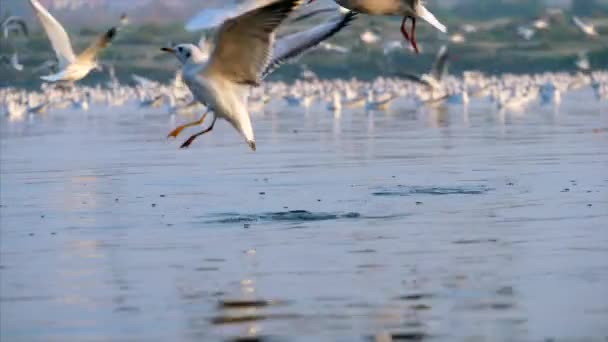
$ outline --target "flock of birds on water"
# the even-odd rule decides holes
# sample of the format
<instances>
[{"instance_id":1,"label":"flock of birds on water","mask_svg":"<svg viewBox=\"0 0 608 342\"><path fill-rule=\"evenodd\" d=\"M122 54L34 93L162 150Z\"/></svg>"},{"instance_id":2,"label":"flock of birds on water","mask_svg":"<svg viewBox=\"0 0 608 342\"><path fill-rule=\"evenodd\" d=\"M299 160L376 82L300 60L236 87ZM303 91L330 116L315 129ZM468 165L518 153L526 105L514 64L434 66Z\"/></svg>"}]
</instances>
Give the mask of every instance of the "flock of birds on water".
<instances>
[{"instance_id":1,"label":"flock of birds on water","mask_svg":"<svg viewBox=\"0 0 608 342\"><path fill-rule=\"evenodd\" d=\"M397 101L405 102L412 108L445 106L451 104L467 106L475 99L499 110L520 112L534 104L559 106L565 93L590 87L598 101L606 101L608 97L608 72L593 71L586 55L582 53L576 62L578 73L548 73L536 75L514 75L488 76L476 71L466 72L459 78L447 75L449 54L447 46L442 46L430 71L422 75L403 74L395 78L378 77L373 83L354 80L322 80L309 71L293 84L282 82L264 82L265 78L282 65L319 46L332 47L326 40L336 35L360 15L402 15L401 33L415 53L419 52L416 36L417 19L421 19L444 34L448 29L418 0L334 0L339 6L332 17L311 28L277 37L277 30L286 25L296 12L317 0L267 0L232 13L220 21L212 45L206 42L173 44L160 48L183 64L171 84L161 84L137 75L132 75L133 85L123 85L117 80L113 66L103 66L96 58L111 42L128 22L128 17L122 16L120 25L111 28L99 37L86 49L78 54L74 53L66 29L36 0L28 0L46 33L56 55L52 74L40 77L44 81L40 91L34 92L9 87L0 89L1 110L9 121L20 121L30 115L43 115L47 112L69 108L87 111L91 105L110 107L135 106L142 108L163 108L171 115L186 114L201 114L197 120L178 126L167 136L176 139L187 127L205 127L184 141L181 147L187 148L200 136L212 131L218 118L228 121L239 133L252 150L257 150L250 114L263 113L268 103L280 101L286 106L307 109L320 104L338 116L344 109L359 109L369 111L386 111ZM111 76L108 84L92 87L76 86L76 82L84 78L94 69L107 68ZM27 24L21 17L10 17L1 23L5 40L14 33L28 34ZM545 29L547 24L539 18L529 26L518 29L523 37L532 36L531 31ZM592 37L599 35L594 27L575 17L573 21L585 35ZM23 69L16 52L10 58L4 57L4 62L19 70ZM462 42L465 29L448 36L452 43Z\"/></svg>"}]
</instances>

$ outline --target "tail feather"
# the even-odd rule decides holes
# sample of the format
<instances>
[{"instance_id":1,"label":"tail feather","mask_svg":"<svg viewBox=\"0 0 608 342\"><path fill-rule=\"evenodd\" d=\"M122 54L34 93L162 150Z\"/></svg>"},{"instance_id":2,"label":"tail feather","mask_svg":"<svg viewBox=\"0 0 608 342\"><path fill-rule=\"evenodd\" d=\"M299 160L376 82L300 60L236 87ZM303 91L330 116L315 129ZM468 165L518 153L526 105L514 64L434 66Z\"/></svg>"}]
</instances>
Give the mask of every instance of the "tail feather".
<instances>
[{"instance_id":1,"label":"tail feather","mask_svg":"<svg viewBox=\"0 0 608 342\"><path fill-rule=\"evenodd\" d=\"M417 9L417 15L442 32L446 34L447 30L446 26L441 23L426 7L421 4Z\"/></svg>"}]
</instances>

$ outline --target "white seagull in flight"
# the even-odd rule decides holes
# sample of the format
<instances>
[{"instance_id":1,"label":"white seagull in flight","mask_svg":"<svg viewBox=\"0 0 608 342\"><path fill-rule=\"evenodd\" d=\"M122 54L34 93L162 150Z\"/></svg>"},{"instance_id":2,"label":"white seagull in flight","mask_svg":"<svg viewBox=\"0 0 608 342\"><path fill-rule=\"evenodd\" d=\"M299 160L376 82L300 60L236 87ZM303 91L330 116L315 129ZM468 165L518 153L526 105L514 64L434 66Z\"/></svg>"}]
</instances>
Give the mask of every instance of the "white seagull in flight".
<instances>
[{"instance_id":1,"label":"white seagull in flight","mask_svg":"<svg viewBox=\"0 0 608 342\"><path fill-rule=\"evenodd\" d=\"M117 32L117 28L112 28L93 42L87 49L77 56L74 54L69 37L62 25L40 4L38 0L29 0L30 3L35 13L47 34L59 62L59 71L55 74L41 77L41 79L51 82L66 81L72 82L77 81L85 77L93 69L98 67L97 58L98 53L104 48L108 46L110 42L115 36Z\"/></svg>"},{"instance_id":2,"label":"white seagull in flight","mask_svg":"<svg viewBox=\"0 0 608 342\"><path fill-rule=\"evenodd\" d=\"M259 85L266 76L282 63L298 56L338 32L356 17L352 12L308 30L288 35L275 42L276 31L283 22L304 0L275 0L274 2L227 20L221 25L215 38L215 48L209 59L194 44L180 44L173 47L163 47L163 51L173 53L183 65L182 69L183 79L196 99L214 113L214 119L208 128L192 136L182 144L182 148L188 147L199 136L209 132L213 129L217 118L225 119L241 134L252 150L256 150L255 138L247 106L249 87ZM168 137L176 137L184 128L202 124L207 114L206 112L200 120L176 128Z\"/></svg>"}]
</instances>

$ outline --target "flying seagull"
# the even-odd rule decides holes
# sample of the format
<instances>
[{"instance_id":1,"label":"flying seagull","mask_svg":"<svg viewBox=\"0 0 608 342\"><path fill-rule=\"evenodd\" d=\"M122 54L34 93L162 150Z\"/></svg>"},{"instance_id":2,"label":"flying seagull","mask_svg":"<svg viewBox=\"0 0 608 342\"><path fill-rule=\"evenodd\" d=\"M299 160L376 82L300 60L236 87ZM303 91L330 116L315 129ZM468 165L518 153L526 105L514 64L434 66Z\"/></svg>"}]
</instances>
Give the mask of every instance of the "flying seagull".
<instances>
[{"instance_id":1,"label":"flying seagull","mask_svg":"<svg viewBox=\"0 0 608 342\"><path fill-rule=\"evenodd\" d=\"M431 90L436 91L441 89L443 77L447 74L449 56L447 46L443 45L440 49L437 54L435 61L429 74L417 75L406 73L400 73L399 76L414 82L418 83L427 87Z\"/></svg>"},{"instance_id":2,"label":"flying seagull","mask_svg":"<svg viewBox=\"0 0 608 342\"><path fill-rule=\"evenodd\" d=\"M416 53L419 53L416 37L416 26L417 18L421 18L443 33L447 33L447 28L425 7L422 0L333 0L339 5L349 10L371 15L398 15L403 16L401 27L401 31L404 37L412 46ZM411 32L408 32L406 26L408 18L412 20ZM317 0L307 0L311 3Z\"/></svg>"},{"instance_id":3,"label":"flying seagull","mask_svg":"<svg viewBox=\"0 0 608 342\"><path fill-rule=\"evenodd\" d=\"M102 49L106 48L117 33L117 28L113 27L94 41L87 49L77 56L74 54L69 37L62 25L40 4L38 0L29 0L30 3L35 13L47 34L59 62L59 71L55 74L40 77L42 79L49 82L66 81L76 82L88 75L91 70L99 67L97 60L97 56Z\"/></svg>"},{"instance_id":4,"label":"flying seagull","mask_svg":"<svg viewBox=\"0 0 608 342\"><path fill-rule=\"evenodd\" d=\"M215 38L215 48L208 61L198 47L192 44L180 44L170 48L161 48L166 52L173 53L183 64L182 72L184 80L196 99L214 113L214 119L208 128L192 136L182 144L182 148L188 147L199 136L209 132L213 129L217 118L226 119L242 135L252 150L256 149L255 138L247 106L249 87L259 85L268 74L281 64L298 56L341 30L356 16L353 12L334 20L305 31L292 34L279 39L275 44L276 31L287 18L305 0L276 0L266 5L225 21L221 26ZM176 137L184 128L202 124L207 114L206 112L198 121L178 127L168 137Z\"/></svg>"},{"instance_id":5,"label":"flying seagull","mask_svg":"<svg viewBox=\"0 0 608 342\"><path fill-rule=\"evenodd\" d=\"M0 28L2 29L4 38L8 39L10 33L21 32L24 36L29 37L29 32L28 27L24 19L20 17L16 16L10 16L0 23Z\"/></svg>"}]
</instances>

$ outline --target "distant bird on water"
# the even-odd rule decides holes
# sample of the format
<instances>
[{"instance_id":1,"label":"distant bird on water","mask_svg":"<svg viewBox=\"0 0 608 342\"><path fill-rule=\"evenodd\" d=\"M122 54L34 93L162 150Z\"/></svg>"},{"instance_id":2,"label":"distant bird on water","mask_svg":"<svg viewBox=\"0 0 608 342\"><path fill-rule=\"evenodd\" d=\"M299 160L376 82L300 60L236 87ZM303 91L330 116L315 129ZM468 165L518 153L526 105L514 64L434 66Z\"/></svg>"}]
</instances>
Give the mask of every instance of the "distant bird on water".
<instances>
[{"instance_id":1,"label":"distant bird on water","mask_svg":"<svg viewBox=\"0 0 608 342\"><path fill-rule=\"evenodd\" d=\"M419 53L416 37L416 26L417 18L423 19L440 31L446 33L447 29L423 4L422 0L333 0L339 5L350 10L361 13L373 15L403 15L403 20L401 26L401 31L404 37L412 46L416 53ZM411 32L407 31L406 25L408 19L412 20ZM307 0L311 3L317 0Z\"/></svg>"},{"instance_id":2,"label":"distant bird on water","mask_svg":"<svg viewBox=\"0 0 608 342\"><path fill-rule=\"evenodd\" d=\"M117 28L112 28L100 37L91 45L78 56L74 54L69 37L62 25L40 4L38 0L29 0L30 3L35 13L47 34L59 62L59 71L55 74L47 76L42 76L41 79L51 82L64 81L74 82L79 80L88 75L90 71L99 67L97 60L97 56L100 51L108 46L111 41L115 36L117 32Z\"/></svg>"}]
</instances>

